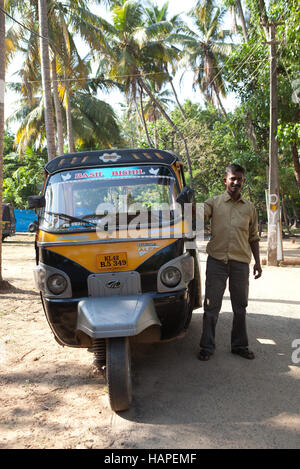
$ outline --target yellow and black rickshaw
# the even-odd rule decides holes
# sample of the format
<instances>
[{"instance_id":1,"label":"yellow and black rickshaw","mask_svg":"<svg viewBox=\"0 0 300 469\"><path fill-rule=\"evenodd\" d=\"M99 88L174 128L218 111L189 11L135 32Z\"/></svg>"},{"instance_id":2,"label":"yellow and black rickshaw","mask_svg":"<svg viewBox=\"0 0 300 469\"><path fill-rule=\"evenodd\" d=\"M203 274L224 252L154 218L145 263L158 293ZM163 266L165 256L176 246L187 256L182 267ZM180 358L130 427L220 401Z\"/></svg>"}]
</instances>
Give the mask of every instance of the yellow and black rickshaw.
<instances>
[{"instance_id":1,"label":"yellow and black rickshaw","mask_svg":"<svg viewBox=\"0 0 300 469\"><path fill-rule=\"evenodd\" d=\"M199 262L196 249L191 248L191 226L187 227L188 222L182 205L193 206L193 192L185 183L183 165L179 156L172 152L152 149L124 149L82 152L62 155L50 161L45 167L45 182L42 195L29 197L29 207L38 210L35 280L40 291L45 314L56 339L60 344L72 347L83 347L93 351L96 365L104 374L107 380L111 408L116 411L129 409L132 397L130 347L137 342L152 342L168 340L178 337L187 329L191 319L193 309L200 306L201 299Z\"/></svg>"}]
</instances>

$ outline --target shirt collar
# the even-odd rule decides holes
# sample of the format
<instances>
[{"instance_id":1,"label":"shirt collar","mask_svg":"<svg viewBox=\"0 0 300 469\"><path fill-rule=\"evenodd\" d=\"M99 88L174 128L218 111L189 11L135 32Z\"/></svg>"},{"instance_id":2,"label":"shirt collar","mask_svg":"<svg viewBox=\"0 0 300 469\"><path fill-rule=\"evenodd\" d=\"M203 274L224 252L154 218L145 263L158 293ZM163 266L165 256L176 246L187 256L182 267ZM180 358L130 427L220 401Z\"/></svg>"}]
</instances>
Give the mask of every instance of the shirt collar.
<instances>
[{"instance_id":1,"label":"shirt collar","mask_svg":"<svg viewBox=\"0 0 300 469\"><path fill-rule=\"evenodd\" d=\"M232 200L231 196L226 192L224 194L224 201L227 202L231 200ZM239 202L246 203L245 199L240 195L239 199L236 201Z\"/></svg>"}]
</instances>

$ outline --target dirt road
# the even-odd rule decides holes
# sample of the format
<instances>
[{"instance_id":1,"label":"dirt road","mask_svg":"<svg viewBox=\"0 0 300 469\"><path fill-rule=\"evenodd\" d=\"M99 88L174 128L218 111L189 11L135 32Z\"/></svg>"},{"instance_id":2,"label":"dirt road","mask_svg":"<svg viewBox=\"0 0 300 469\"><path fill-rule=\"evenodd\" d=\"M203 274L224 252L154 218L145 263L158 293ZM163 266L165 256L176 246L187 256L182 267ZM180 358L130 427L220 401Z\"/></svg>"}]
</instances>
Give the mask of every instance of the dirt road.
<instances>
[{"instance_id":1,"label":"dirt road","mask_svg":"<svg viewBox=\"0 0 300 469\"><path fill-rule=\"evenodd\" d=\"M140 346L133 351L133 380L134 398L132 409L116 415L110 409L104 380L92 373L92 355L85 350L62 347L56 343L45 319L38 293L33 284L34 249L32 235L18 235L5 242L3 248L3 275L14 286L11 290L0 293L0 448L190 448L299 448L300 444L300 294L300 267L265 267L261 280L251 280L248 313L248 330L251 347L258 357L252 362L230 354L229 342L232 316L228 290L225 295L217 330L217 350L213 359L206 363L198 362L196 355L201 328L202 309L195 311L189 331L183 339L161 344ZM300 257L300 242L286 241L285 251ZM203 281L206 255L201 253Z\"/></svg>"}]
</instances>

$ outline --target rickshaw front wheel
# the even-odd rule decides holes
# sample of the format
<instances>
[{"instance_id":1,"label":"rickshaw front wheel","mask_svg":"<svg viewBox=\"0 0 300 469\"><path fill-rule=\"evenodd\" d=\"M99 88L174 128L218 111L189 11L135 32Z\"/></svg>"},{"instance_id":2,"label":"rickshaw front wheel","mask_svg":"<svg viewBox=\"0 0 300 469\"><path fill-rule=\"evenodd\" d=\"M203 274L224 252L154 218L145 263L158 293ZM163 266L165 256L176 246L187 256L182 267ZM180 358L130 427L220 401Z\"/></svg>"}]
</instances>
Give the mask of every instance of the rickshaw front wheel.
<instances>
[{"instance_id":1,"label":"rickshaw front wheel","mask_svg":"<svg viewBox=\"0 0 300 469\"><path fill-rule=\"evenodd\" d=\"M106 377L107 381L110 405L113 411L122 411L127 410L130 406L132 398L131 367L130 346L128 337L118 337L116 338L111 338L107 339L106 364Z\"/></svg>"}]
</instances>

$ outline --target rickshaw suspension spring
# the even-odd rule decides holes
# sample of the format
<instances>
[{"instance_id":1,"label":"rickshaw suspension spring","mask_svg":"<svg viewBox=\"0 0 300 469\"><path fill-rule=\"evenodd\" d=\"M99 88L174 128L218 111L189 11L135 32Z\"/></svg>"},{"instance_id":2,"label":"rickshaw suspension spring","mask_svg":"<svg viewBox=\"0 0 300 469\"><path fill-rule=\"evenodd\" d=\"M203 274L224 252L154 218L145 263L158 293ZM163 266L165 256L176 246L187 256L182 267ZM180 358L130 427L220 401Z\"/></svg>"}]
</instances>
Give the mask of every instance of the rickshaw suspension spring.
<instances>
[{"instance_id":1,"label":"rickshaw suspension spring","mask_svg":"<svg viewBox=\"0 0 300 469\"><path fill-rule=\"evenodd\" d=\"M94 364L101 373L103 373L105 369L106 363L106 343L105 339L93 339L92 348L92 350L94 354Z\"/></svg>"}]
</instances>

